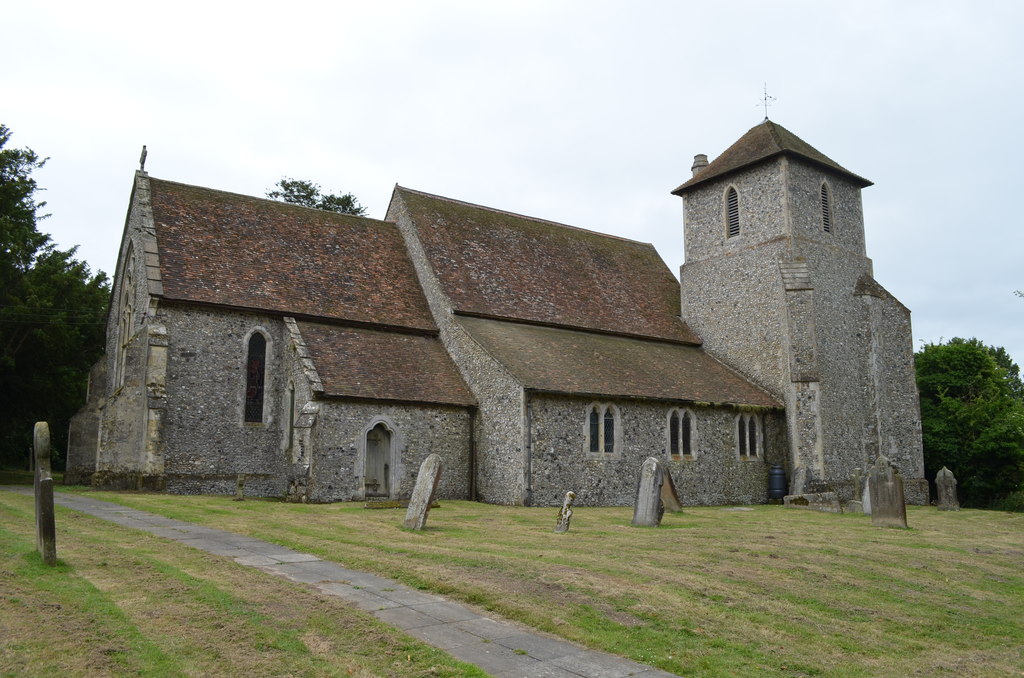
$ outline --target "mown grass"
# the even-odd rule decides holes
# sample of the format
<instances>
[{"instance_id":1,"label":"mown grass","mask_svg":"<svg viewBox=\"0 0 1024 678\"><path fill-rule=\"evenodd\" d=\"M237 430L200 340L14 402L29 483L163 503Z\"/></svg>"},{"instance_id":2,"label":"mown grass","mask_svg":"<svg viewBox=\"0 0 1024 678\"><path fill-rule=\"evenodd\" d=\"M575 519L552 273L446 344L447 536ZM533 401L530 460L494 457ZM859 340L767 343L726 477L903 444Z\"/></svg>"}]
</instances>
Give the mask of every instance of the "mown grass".
<instances>
[{"instance_id":1,"label":"mown grass","mask_svg":"<svg viewBox=\"0 0 1024 678\"><path fill-rule=\"evenodd\" d=\"M204 553L75 512L57 509L59 565L46 567L34 549L32 498L0 491L0 675L5 676L402 676L485 676L482 672L418 642L333 598L320 597L308 589Z\"/></svg>"},{"instance_id":2,"label":"mown grass","mask_svg":"<svg viewBox=\"0 0 1024 678\"><path fill-rule=\"evenodd\" d=\"M357 504L303 505L213 497L94 493L99 498L272 541L460 599L565 638L687 676L782 676L1024 675L1024 515L985 511L940 512L928 507L909 508L910 530L876 529L865 516L823 514L765 505L739 512L709 506L666 515L660 529L632 528L628 508L577 508L569 534L554 535L555 509L513 508L447 500L431 512L427 530L415 533L401 528L404 511L367 511Z\"/></svg>"}]
</instances>

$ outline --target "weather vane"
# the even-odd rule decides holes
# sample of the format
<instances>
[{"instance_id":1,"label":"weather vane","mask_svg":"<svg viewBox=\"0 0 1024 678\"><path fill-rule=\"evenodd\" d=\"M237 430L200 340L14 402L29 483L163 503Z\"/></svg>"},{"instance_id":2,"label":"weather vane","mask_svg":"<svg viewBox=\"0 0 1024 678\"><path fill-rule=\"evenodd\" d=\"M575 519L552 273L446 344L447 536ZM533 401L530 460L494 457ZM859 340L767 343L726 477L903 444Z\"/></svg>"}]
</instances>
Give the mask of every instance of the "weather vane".
<instances>
[{"instance_id":1,"label":"weather vane","mask_svg":"<svg viewBox=\"0 0 1024 678\"><path fill-rule=\"evenodd\" d=\"M759 106L763 106L765 113L765 120L768 121L768 106L777 99L772 97L767 94L767 86L765 82L764 87L764 92L763 97L758 105Z\"/></svg>"}]
</instances>

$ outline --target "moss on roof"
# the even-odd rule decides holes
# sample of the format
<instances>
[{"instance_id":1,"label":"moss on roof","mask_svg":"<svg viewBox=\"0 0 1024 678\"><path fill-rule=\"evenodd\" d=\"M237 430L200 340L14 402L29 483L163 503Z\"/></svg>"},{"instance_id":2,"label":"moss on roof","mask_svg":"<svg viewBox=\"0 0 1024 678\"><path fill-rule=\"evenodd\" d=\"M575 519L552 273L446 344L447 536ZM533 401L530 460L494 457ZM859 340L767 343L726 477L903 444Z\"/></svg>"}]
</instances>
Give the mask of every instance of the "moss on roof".
<instances>
[{"instance_id":1,"label":"moss on roof","mask_svg":"<svg viewBox=\"0 0 1024 678\"><path fill-rule=\"evenodd\" d=\"M709 402L768 407L782 407L775 398L725 366L696 346L470 317L459 317L458 322L492 357L501 362L525 388L562 393L697 402Z\"/></svg>"},{"instance_id":2,"label":"moss on roof","mask_svg":"<svg viewBox=\"0 0 1024 678\"><path fill-rule=\"evenodd\" d=\"M387 222L307 208L274 201L150 178L151 196L165 298L230 306L359 323L404 327L418 330L437 331L397 226Z\"/></svg>"},{"instance_id":3,"label":"moss on roof","mask_svg":"<svg viewBox=\"0 0 1024 678\"><path fill-rule=\"evenodd\" d=\"M395 199L403 202L422 242L427 257L455 311L470 314L656 338L695 344L701 341L680 318L679 285L652 245L396 187Z\"/></svg>"},{"instance_id":4,"label":"moss on roof","mask_svg":"<svg viewBox=\"0 0 1024 678\"><path fill-rule=\"evenodd\" d=\"M700 184L733 173L753 164L759 163L781 155L787 155L800 158L833 173L841 175L862 188L872 185L870 181L847 170L780 125L766 119L763 123L755 126L695 176L674 190L673 194L680 195Z\"/></svg>"}]
</instances>

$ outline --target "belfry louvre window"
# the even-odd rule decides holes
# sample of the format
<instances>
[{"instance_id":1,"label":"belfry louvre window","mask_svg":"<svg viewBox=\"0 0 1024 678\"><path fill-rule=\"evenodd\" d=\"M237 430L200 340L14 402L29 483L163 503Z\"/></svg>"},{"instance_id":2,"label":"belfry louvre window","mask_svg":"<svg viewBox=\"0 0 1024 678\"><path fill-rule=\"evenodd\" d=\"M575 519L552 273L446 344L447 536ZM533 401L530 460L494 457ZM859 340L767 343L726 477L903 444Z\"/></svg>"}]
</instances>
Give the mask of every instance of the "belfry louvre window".
<instances>
[{"instance_id":1,"label":"belfry louvre window","mask_svg":"<svg viewBox=\"0 0 1024 678\"><path fill-rule=\"evenodd\" d=\"M246 366L246 384L244 414L244 421L251 423L263 423L263 415L264 387L266 355L266 338L256 331L249 339Z\"/></svg>"},{"instance_id":2,"label":"belfry louvre window","mask_svg":"<svg viewBox=\"0 0 1024 678\"><path fill-rule=\"evenodd\" d=\"M821 200L822 224L824 232L831 232L832 228L832 217L831 198L829 188L826 183L822 183L821 188Z\"/></svg>"},{"instance_id":3,"label":"belfry louvre window","mask_svg":"<svg viewBox=\"0 0 1024 678\"><path fill-rule=\"evenodd\" d=\"M739 205L738 207L738 194L735 188L731 187L727 190L726 201L726 215L727 237L732 238L740 235Z\"/></svg>"}]
</instances>

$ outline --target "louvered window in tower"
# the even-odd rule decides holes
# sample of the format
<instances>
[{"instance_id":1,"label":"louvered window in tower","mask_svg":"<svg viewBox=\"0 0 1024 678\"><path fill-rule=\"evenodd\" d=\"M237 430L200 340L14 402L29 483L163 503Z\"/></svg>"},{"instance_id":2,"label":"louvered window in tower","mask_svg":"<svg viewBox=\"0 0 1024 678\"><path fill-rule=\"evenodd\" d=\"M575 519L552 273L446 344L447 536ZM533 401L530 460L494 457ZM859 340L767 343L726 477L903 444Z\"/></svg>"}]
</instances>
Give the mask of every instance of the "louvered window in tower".
<instances>
[{"instance_id":1,"label":"louvered window in tower","mask_svg":"<svg viewBox=\"0 0 1024 678\"><path fill-rule=\"evenodd\" d=\"M832 217L830 192L827 184L822 183L821 188L821 200L822 222L824 232L831 232L832 228Z\"/></svg>"},{"instance_id":2,"label":"louvered window in tower","mask_svg":"<svg viewBox=\"0 0 1024 678\"><path fill-rule=\"evenodd\" d=\"M726 201L727 238L732 238L740 235L740 226L738 200L738 195L736 189L731 187L727 190Z\"/></svg>"}]
</instances>

